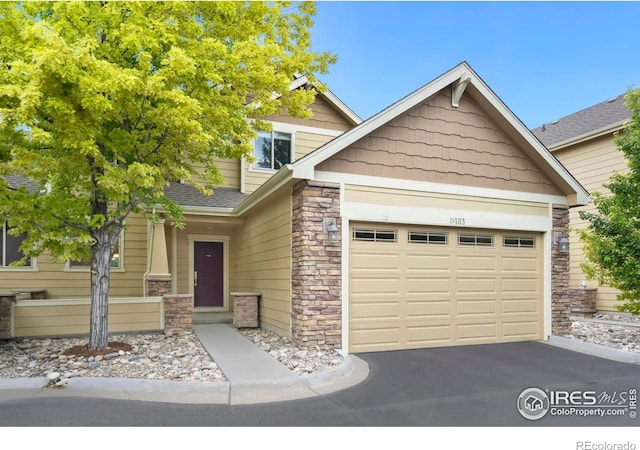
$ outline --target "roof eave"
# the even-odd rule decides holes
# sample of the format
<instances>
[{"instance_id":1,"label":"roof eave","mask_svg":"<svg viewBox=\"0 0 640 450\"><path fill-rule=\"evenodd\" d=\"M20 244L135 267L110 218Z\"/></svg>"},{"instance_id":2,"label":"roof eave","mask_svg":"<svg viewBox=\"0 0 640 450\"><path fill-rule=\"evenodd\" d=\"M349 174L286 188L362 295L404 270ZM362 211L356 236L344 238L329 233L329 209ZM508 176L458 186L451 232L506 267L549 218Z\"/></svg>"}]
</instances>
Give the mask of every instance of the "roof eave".
<instances>
[{"instance_id":1,"label":"roof eave","mask_svg":"<svg viewBox=\"0 0 640 450\"><path fill-rule=\"evenodd\" d=\"M546 147L552 152L577 144L609 134L623 129L628 119L611 124L596 130L590 131L581 135L575 136Z\"/></svg>"}]
</instances>

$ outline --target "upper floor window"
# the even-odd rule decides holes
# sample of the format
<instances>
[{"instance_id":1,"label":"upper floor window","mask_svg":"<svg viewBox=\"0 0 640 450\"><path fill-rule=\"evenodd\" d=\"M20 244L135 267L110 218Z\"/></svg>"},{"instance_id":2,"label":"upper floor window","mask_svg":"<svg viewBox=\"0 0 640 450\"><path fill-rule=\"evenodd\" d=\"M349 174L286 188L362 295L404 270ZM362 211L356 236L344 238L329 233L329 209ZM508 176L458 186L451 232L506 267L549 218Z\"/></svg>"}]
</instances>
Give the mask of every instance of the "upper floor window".
<instances>
[{"instance_id":1,"label":"upper floor window","mask_svg":"<svg viewBox=\"0 0 640 450\"><path fill-rule=\"evenodd\" d=\"M289 133L277 132L258 132L258 136L254 145L254 153L255 161L253 164L253 168L272 170L279 170L282 166L292 162L292 135Z\"/></svg>"},{"instance_id":2,"label":"upper floor window","mask_svg":"<svg viewBox=\"0 0 640 450\"><path fill-rule=\"evenodd\" d=\"M2 221L1 224L2 224L0 240L0 268L16 267L10 264L17 263L25 256L19 248L26 236L26 234L22 234L18 236L14 236L8 233L9 228L6 221ZM33 267L30 257L27 262L17 267Z\"/></svg>"}]
</instances>

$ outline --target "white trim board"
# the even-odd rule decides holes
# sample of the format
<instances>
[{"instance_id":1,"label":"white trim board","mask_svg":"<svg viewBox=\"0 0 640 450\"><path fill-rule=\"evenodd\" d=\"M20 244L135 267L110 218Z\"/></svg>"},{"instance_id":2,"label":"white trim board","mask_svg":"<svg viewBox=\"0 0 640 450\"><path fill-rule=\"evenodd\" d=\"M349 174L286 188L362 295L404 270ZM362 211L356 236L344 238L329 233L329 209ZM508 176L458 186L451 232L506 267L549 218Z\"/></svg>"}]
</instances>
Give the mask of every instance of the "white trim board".
<instances>
[{"instance_id":1,"label":"white trim board","mask_svg":"<svg viewBox=\"0 0 640 450\"><path fill-rule=\"evenodd\" d=\"M469 196L496 199L525 201L539 203L546 203L567 204L567 199L563 196L559 196L518 191L503 190L462 185L418 181L363 175L347 174L334 172L316 171L314 181L329 182L372 187L378 187L402 190Z\"/></svg>"}]
</instances>

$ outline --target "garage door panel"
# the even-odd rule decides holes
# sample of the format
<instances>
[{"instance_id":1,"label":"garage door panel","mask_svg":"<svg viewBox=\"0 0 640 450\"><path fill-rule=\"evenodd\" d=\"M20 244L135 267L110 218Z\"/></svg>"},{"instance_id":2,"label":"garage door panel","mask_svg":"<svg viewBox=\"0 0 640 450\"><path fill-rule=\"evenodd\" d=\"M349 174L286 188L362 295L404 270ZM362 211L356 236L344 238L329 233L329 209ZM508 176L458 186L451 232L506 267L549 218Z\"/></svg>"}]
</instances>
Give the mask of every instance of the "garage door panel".
<instances>
[{"instance_id":1,"label":"garage door panel","mask_svg":"<svg viewBox=\"0 0 640 450\"><path fill-rule=\"evenodd\" d=\"M507 338L530 339L536 339L539 331L540 326L540 322L536 321L520 321L516 322L508 323L503 323L502 328L504 337Z\"/></svg>"},{"instance_id":2,"label":"garage door panel","mask_svg":"<svg viewBox=\"0 0 640 450\"><path fill-rule=\"evenodd\" d=\"M507 257L505 256L501 258L501 271L508 273L513 272L531 272L538 273L538 265L539 261L536 255L524 258L522 257Z\"/></svg>"},{"instance_id":3,"label":"garage door panel","mask_svg":"<svg viewBox=\"0 0 640 450\"><path fill-rule=\"evenodd\" d=\"M353 309L352 314L353 320L367 319L388 320L399 319L400 315L400 305L396 302L392 303L388 302L372 303L364 303L356 304L351 308Z\"/></svg>"},{"instance_id":4,"label":"garage door panel","mask_svg":"<svg viewBox=\"0 0 640 450\"><path fill-rule=\"evenodd\" d=\"M468 343L472 341L477 343L484 340L489 341L494 341L498 339L498 332L497 334L498 327L496 323L486 322L488 323L457 324L456 330L457 340L459 341Z\"/></svg>"},{"instance_id":5,"label":"garage door panel","mask_svg":"<svg viewBox=\"0 0 640 450\"><path fill-rule=\"evenodd\" d=\"M375 278L377 277L367 278L356 278L351 281L354 291L363 294L397 294L400 290L401 278Z\"/></svg>"},{"instance_id":6,"label":"garage door panel","mask_svg":"<svg viewBox=\"0 0 640 450\"><path fill-rule=\"evenodd\" d=\"M488 271L494 274L497 269L498 259L496 256L460 256L456 258L456 269L459 271Z\"/></svg>"},{"instance_id":7,"label":"garage door panel","mask_svg":"<svg viewBox=\"0 0 640 450\"><path fill-rule=\"evenodd\" d=\"M503 314L527 313L536 314L539 312L538 307L538 302L534 299L507 299L503 298L501 303L502 309Z\"/></svg>"},{"instance_id":8,"label":"garage door panel","mask_svg":"<svg viewBox=\"0 0 640 450\"><path fill-rule=\"evenodd\" d=\"M458 300L456 304L457 316L464 316L484 314L491 314L495 315L496 311L496 300L494 299L492 300L488 300L482 301L476 300L462 301Z\"/></svg>"},{"instance_id":9,"label":"garage door panel","mask_svg":"<svg viewBox=\"0 0 640 450\"><path fill-rule=\"evenodd\" d=\"M489 293L496 294L496 286L497 284L495 278L457 278L457 288L456 293Z\"/></svg>"},{"instance_id":10,"label":"garage door panel","mask_svg":"<svg viewBox=\"0 0 640 450\"><path fill-rule=\"evenodd\" d=\"M414 278L413 276L406 278L406 289L408 293L449 293L451 290L451 282L450 278L431 278L427 277L423 278Z\"/></svg>"},{"instance_id":11,"label":"garage door panel","mask_svg":"<svg viewBox=\"0 0 640 450\"><path fill-rule=\"evenodd\" d=\"M432 270L443 272L449 272L452 268L452 263L449 255L437 255L433 254L429 255L422 255L411 253L406 255L406 262L407 270L429 271Z\"/></svg>"},{"instance_id":12,"label":"garage door panel","mask_svg":"<svg viewBox=\"0 0 640 450\"><path fill-rule=\"evenodd\" d=\"M449 317L450 313L450 303L448 299L442 299L434 301L408 301L406 310L407 318L414 319L421 317L427 319L435 317Z\"/></svg>"},{"instance_id":13,"label":"garage door panel","mask_svg":"<svg viewBox=\"0 0 640 450\"><path fill-rule=\"evenodd\" d=\"M543 323L542 288L542 248L503 247L503 231L479 230L478 235L493 234L493 245L458 245L458 232L473 236L474 230L385 224L362 224L365 228L395 229L398 242L350 242L350 352L363 352L533 340L542 338ZM446 244L439 242L430 243L426 237L432 231L449 234ZM423 242L408 242L409 231L422 233ZM508 233L515 237L519 233ZM536 243L542 240L537 236Z\"/></svg>"},{"instance_id":14,"label":"garage door panel","mask_svg":"<svg viewBox=\"0 0 640 450\"><path fill-rule=\"evenodd\" d=\"M437 325L410 326L407 329L407 345L415 348L415 346L440 346L447 343L452 339L452 329L451 325L445 324Z\"/></svg>"}]
</instances>

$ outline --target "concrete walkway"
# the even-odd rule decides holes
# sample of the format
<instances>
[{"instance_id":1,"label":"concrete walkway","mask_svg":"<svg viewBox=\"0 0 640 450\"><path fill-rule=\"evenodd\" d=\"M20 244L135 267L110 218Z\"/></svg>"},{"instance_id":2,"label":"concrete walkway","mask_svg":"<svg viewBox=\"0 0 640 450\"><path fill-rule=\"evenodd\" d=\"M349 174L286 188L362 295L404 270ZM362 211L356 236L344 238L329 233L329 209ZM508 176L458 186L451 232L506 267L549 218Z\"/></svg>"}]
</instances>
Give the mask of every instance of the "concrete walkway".
<instances>
[{"instance_id":1,"label":"concrete walkway","mask_svg":"<svg viewBox=\"0 0 640 450\"><path fill-rule=\"evenodd\" d=\"M68 385L62 389L47 389L47 378L0 379L0 395L3 399L33 397L58 397L62 396L122 399L161 402L203 404L251 404L283 401L314 397L345 389L364 381L369 373L368 365L361 359L352 355L347 355L339 366L329 371L301 376L295 374L274 358L249 341L229 324L194 325L194 331L206 349L228 379L223 382L195 382L118 378L79 377L70 379Z\"/></svg>"}]
</instances>

